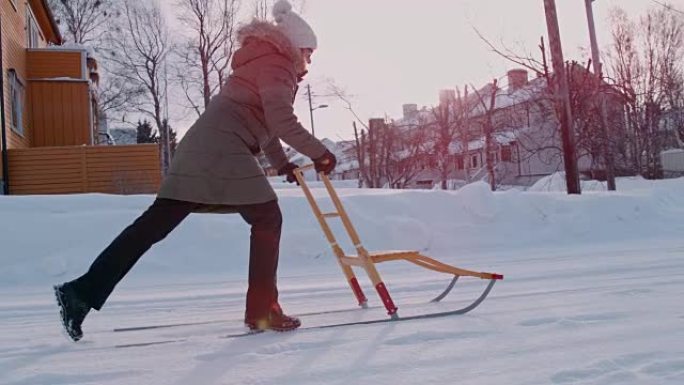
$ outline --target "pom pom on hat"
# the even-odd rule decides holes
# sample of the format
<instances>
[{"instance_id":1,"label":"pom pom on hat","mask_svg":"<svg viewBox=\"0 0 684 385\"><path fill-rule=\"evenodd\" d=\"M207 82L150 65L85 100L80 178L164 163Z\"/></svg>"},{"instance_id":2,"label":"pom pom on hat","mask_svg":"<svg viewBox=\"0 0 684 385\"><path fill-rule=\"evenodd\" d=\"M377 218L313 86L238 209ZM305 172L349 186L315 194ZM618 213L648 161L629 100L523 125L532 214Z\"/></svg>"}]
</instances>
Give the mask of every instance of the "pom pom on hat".
<instances>
[{"instance_id":1,"label":"pom pom on hat","mask_svg":"<svg viewBox=\"0 0 684 385\"><path fill-rule=\"evenodd\" d=\"M306 21L302 19L299 15L292 11L292 5L286 0L279 0L274 5L272 11L273 16L276 22L277 27L286 35L294 46L298 48L306 48L317 49L317 39L313 30Z\"/></svg>"},{"instance_id":2,"label":"pom pom on hat","mask_svg":"<svg viewBox=\"0 0 684 385\"><path fill-rule=\"evenodd\" d=\"M280 22L282 20L283 16L292 11L292 5L286 0L281 0L277 2L273 5L273 7L272 14L276 21L276 22Z\"/></svg>"}]
</instances>

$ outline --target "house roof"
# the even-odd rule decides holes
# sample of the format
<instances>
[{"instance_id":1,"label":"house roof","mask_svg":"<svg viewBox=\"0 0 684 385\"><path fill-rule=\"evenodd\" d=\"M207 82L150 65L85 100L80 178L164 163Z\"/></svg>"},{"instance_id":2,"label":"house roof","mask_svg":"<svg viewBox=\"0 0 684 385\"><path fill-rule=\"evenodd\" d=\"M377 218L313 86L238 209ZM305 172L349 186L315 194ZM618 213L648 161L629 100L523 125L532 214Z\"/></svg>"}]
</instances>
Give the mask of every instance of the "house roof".
<instances>
[{"instance_id":1,"label":"house roof","mask_svg":"<svg viewBox=\"0 0 684 385\"><path fill-rule=\"evenodd\" d=\"M536 78L531 80L519 89L512 91L502 88L498 88L495 100L495 110L503 109L518 104L532 100L538 97L547 86L546 78ZM486 113L480 102L476 94L471 94L470 97L474 99L470 103L476 102L475 107L472 112L474 118ZM478 91L485 100L485 104L489 107L489 99L491 95L491 84L487 84Z\"/></svg>"},{"instance_id":2,"label":"house roof","mask_svg":"<svg viewBox=\"0 0 684 385\"><path fill-rule=\"evenodd\" d=\"M500 110L538 98L547 86L546 78L534 78L518 89L511 91L505 88L498 88L495 100L495 105L494 110ZM423 107L423 109L417 111L413 117L409 118L402 117L393 121L400 127L404 126L408 127L418 125L421 120L426 123L433 122L435 119L430 109ZM473 92L468 95L468 103L472 108L470 112L470 118L476 118L484 115L486 111L481 103L477 93ZM477 91L483 99L488 108L491 95L492 84L486 84Z\"/></svg>"},{"instance_id":3,"label":"house roof","mask_svg":"<svg viewBox=\"0 0 684 385\"><path fill-rule=\"evenodd\" d=\"M46 40L51 43L58 45L62 44L63 39L56 21L51 9L48 4L47 0L28 0L32 10L33 10L41 29L45 34Z\"/></svg>"}]
</instances>

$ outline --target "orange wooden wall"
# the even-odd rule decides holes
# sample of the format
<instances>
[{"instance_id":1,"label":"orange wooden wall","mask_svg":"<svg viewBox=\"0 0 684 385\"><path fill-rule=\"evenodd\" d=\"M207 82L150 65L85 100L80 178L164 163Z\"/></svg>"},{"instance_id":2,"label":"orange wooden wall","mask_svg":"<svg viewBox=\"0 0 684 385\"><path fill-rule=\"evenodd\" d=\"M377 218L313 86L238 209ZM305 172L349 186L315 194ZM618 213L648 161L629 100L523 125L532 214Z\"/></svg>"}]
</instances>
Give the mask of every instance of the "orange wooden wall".
<instances>
[{"instance_id":1,"label":"orange wooden wall","mask_svg":"<svg viewBox=\"0 0 684 385\"><path fill-rule=\"evenodd\" d=\"M41 79L48 78L67 77L77 79L86 79L83 72L85 63L85 52L81 51L46 50L27 50L27 77L30 79Z\"/></svg>"},{"instance_id":2,"label":"orange wooden wall","mask_svg":"<svg viewBox=\"0 0 684 385\"><path fill-rule=\"evenodd\" d=\"M91 116L89 94L89 85L87 81L31 81L29 85L28 96L29 113L31 121L31 147L52 146L62 146L91 144L90 120Z\"/></svg>"},{"instance_id":3,"label":"orange wooden wall","mask_svg":"<svg viewBox=\"0 0 684 385\"><path fill-rule=\"evenodd\" d=\"M24 85L26 93L28 92L27 63L27 52L26 47L27 43L26 26L26 7L30 5L26 1L18 0L13 2L9 0L1 0L0 5L0 11L2 15L2 39L3 51L2 74L4 78L4 105L5 109L8 147L13 148L30 147L29 138L31 129L27 110L24 111L24 135L14 132L10 127L11 97L8 73L9 69L14 69ZM46 47L47 43L41 33L40 47Z\"/></svg>"},{"instance_id":4,"label":"orange wooden wall","mask_svg":"<svg viewBox=\"0 0 684 385\"><path fill-rule=\"evenodd\" d=\"M73 146L9 149L10 179L10 193L14 195L19 194L50 194L91 193L95 192L117 194L157 193L161 180L161 175L159 163L159 151L157 143L121 146Z\"/></svg>"}]
</instances>

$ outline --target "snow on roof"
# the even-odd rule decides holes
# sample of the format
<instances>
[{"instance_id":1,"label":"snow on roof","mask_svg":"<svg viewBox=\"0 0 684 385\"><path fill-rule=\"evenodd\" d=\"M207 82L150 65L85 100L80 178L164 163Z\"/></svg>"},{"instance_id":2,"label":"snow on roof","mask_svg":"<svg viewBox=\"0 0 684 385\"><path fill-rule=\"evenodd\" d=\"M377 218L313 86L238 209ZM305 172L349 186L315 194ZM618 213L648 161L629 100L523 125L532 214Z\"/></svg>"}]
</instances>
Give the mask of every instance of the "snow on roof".
<instances>
[{"instance_id":1,"label":"snow on roof","mask_svg":"<svg viewBox=\"0 0 684 385\"><path fill-rule=\"evenodd\" d=\"M538 98L547 85L545 78L535 78L530 81L524 86L512 92L500 87L495 98L495 110L503 109ZM415 126L423 122L427 123L434 122L435 118L431 109L424 107L417 111L414 116L407 118L403 116L401 118L393 120L394 124L400 128ZM485 109L481 103L477 93L471 93L468 97L468 103L472 106L471 117L473 118L481 116L485 113ZM484 103L489 109L489 101L491 94L492 84L487 84L478 90L479 95L484 99Z\"/></svg>"},{"instance_id":2,"label":"snow on roof","mask_svg":"<svg viewBox=\"0 0 684 385\"><path fill-rule=\"evenodd\" d=\"M52 77L50 78L41 78L38 80L43 81L60 81L79 82L84 82L88 81L88 80L80 78L66 77Z\"/></svg>"},{"instance_id":3,"label":"snow on roof","mask_svg":"<svg viewBox=\"0 0 684 385\"><path fill-rule=\"evenodd\" d=\"M507 145L516 140L519 130L512 130L510 131L506 131L493 134L493 138L495 143L502 145ZM479 150L483 149L485 146L485 141L484 137L475 140L469 141L468 146L468 151ZM464 150L461 145L461 141L455 140L449 145L449 150L452 154L461 152Z\"/></svg>"},{"instance_id":4,"label":"snow on roof","mask_svg":"<svg viewBox=\"0 0 684 385\"><path fill-rule=\"evenodd\" d=\"M684 149L671 149L663 151L662 150L661 154L679 154L684 153Z\"/></svg>"},{"instance_id":5,"label":"snow on roof","mask_svg":"<svg viewBox=\"0 0 684 385\"><path fill-rule=\"evenodd\" d=\"M63 50L77 50L86 51L87 56L92 58L96 58L95 49L94 47L88 45L71 42L67 42L60 46L51 46L47 48L54 50L62 49Z\"/></svg>"},{"instance_id":6,"label":"snow on roof","mask_svg":"<svg viewBox=\"0 0 684 385\"><path fill-rule=\"evenodd\" d=\"M339 171L344 171L358 168L358 164L355 156L349 156L349 152L356 144L352 141L347 141L335 142L327 138L323 138L321 141L335 156L338 162L336 168ZM301 166L306 164L311 163L311 159L307 156L298 152L292 148L286 149L286 154L292 154L289 160L291 162Z\"/></svg>"},{"instance_id":7,"label":"snow on roof","mask_svg":"<svg viewBox=\"0 0 684 385\"><path fill-rule=\"evenodd\" d=\"M524 86L512 92L502 88L498 89L495 101L495 109L501 109L513 106L539 97L541 93L546 86L546 80L543 78L537 78L530 81ZM481 97L485 100L485 104L488 106L491 95L491 84L487 84L478 91ZM473 97L477 104L474 109L473 114L474 117L484 114L485 112L476 93Z\"/></svg>"}]
</instances>

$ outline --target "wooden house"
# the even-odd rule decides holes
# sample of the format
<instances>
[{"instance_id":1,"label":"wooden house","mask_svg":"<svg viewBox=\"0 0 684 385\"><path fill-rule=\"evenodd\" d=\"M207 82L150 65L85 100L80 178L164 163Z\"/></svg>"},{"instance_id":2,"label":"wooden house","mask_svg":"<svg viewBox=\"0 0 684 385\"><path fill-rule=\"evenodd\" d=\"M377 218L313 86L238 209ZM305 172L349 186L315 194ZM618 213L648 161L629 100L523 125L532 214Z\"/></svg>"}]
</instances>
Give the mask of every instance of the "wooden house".
<instances>
[{"instance_id":1,"label":"wooden house","mask_svg":"<svg viewBox=\"0 0 684 385\"><path fill-rule=\"evenodd\" d=\"M156 191L160 182L159 153L157 145L111 146L98 146L97 91L98 80L97 63L86 48L75 46L63 46L60 33L46 0L1 0L0 5L0 55L2 64L1 107L2 115L0 145L2 149L0 180L3 194L83 193L89 192L124 193L146 193Z\"/></svg>"}]
</instances>

